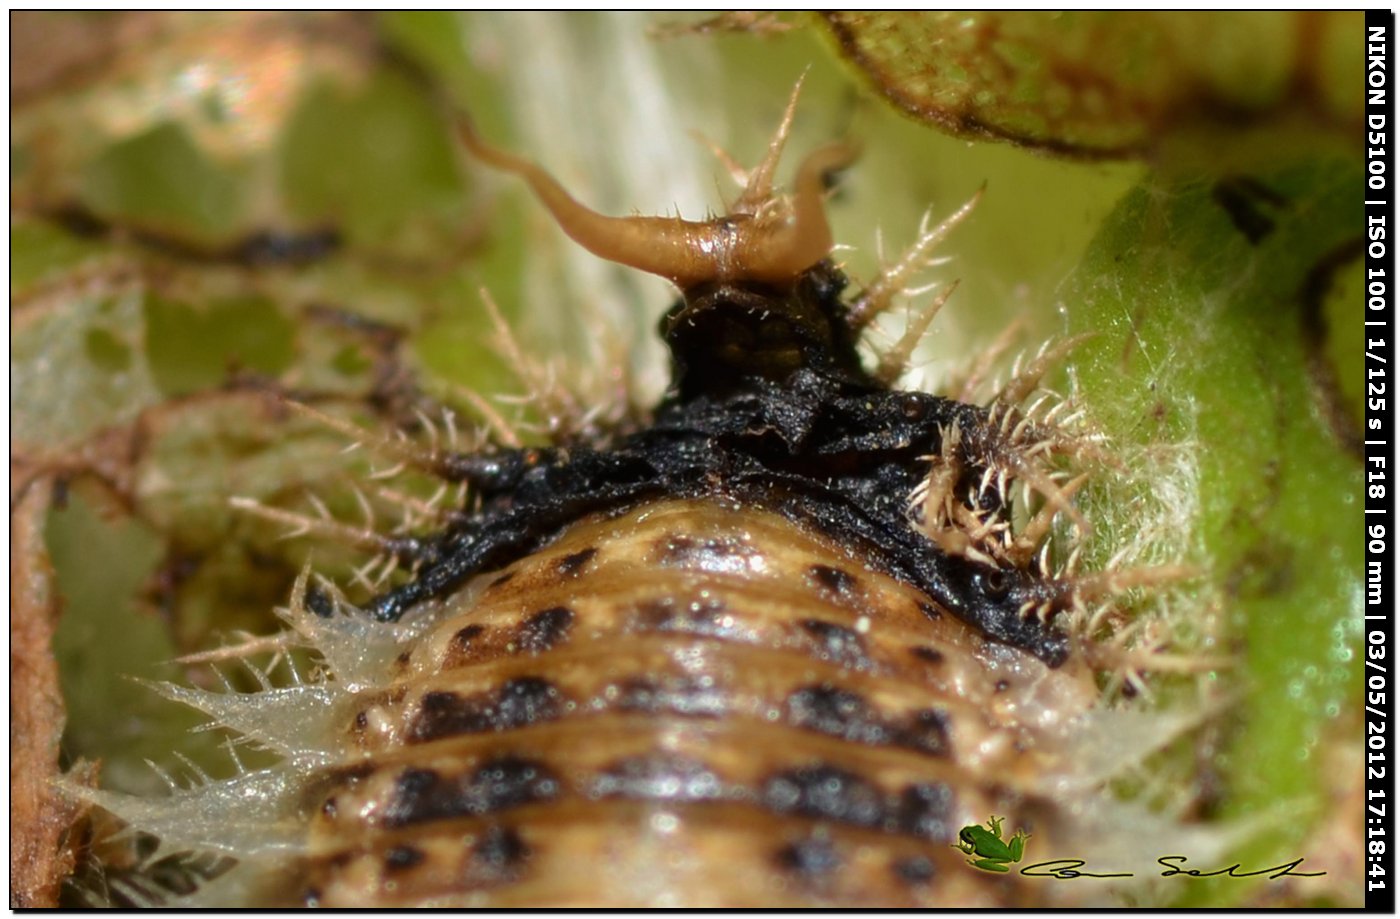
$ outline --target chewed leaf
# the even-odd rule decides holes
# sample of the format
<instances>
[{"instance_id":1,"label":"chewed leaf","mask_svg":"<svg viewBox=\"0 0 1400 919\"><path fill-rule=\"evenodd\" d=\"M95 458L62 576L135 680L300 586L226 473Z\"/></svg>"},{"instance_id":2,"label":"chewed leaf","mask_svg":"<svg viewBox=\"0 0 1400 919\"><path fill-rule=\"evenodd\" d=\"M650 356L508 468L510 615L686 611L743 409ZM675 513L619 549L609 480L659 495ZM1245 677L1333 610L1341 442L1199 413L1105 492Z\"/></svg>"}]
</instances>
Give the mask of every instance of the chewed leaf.
<instances>
[{"instance_id":1,"label":"chewed leaf","mask_svg":"<svg viewBox=\"0 0 1400 919\"><path fill-rule=\"evenodd\" d=\"M1300 117L1325 130L1343 134L1360 126L1359 103L1342 102L1337 86L1350 86L1360 66L1359 20L1355 14L1302 13L1126 12L942 12L921 13L829 13L826 20L842 52L886 99L915 118L963 136L1001 139L1073 155L1116 156L1140 153L1203 121L1211 138L1233 131L1242 120L1279 121Z\"/></svg>"},{"instance_id":2,"label":"chewed leaf","mask_svg":"<svg viewBox=\"0 0 1400 919\"><path fill-rule=\"evenodd\" d=\"M24 446L64 444L92 434L105 425L127 421L159 399L159 392L140 342L142 297L130 284L87 279L88 283L66 290L45 291L16 307L12 327L10 413L14 420L13 441ZM26 258L29 252L28 237L14 241L20 258Z\"/></svg>"}]
</instances>

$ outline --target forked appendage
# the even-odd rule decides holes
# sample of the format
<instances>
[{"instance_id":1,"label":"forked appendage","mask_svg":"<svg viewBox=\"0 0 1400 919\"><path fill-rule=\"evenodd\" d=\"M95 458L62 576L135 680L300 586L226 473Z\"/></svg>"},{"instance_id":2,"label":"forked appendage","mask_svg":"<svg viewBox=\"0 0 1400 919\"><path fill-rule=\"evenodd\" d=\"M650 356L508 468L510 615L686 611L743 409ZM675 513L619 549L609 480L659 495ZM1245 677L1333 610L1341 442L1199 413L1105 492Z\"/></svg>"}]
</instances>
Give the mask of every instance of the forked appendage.
<instances>
[{"instance_id":1,"label":"forked appendage","mask_svg":"<svg viewBox=\"0 0 1400 919\"><path fill-rule=\"evenodd\" d=\"M853 330L861 330L882 313L888 310L905 289L914 275L928 265L929 252L973 211L985 190L985 185L956 211L929 231L926 226L926 217L918 239L895 263L886 267L866 288L851 306L848 321Z\"/></svg>"},{"instance_id":2,"label":"forked appendage","mask_svg":"<svg viewBox=\"0 0 1400 919\"><path fill-rule=\"evenodd\" d=\"M731 154L724 148L702 132L693 129L688 132L691 137L708 149L728 174L731 180L742 189L748 185L751 170L747 169Z\"/></svg>"},{"instance_id":3,"label":"forked appendage","mask_svg":"<svg viewBox=\"0 0 1400 919\"><path fill-rule=\"evenodd\" d=\"M1028 321L1024 315L1008 323L992 342L984 348L960 371L955 373L946 380L940 394L959 402L973 404L977 402L977 394L982 391L983 384L992 374L1014 342L1025 330Z\"/></svg>"},{"instance_id":4,"label":"forked appendage","mask_svg":"<svg viewBox=\"0 0 1400 919\"><path fill-rule=\"evenodd\" d=\"M756 216L773 202L772 180L791 130L800 93L806 78L805 72L795 85L778 127L763 158L747 175L744 191L730 208L730 215Z\"/></svg>"},{"instance_id":5,"label":"forked appendage","mask_svg":"<svg viewBox=\"0 0 1400 919\"><path fill-rule=\"evenodd\" d=\"M232 633L235 643L177 657L175 662L185 666L202 663L215 663L230 660L245 659L257 654L268 653L272 655L274 663L291 648L300 645L294 632L282 631L269 635L258 635L242 630L237 630Z\"/></svg>"},{"instance_id":6,"label":"forked appendage","mask_svg":"<svg viewBox=\"0 0 1400 919\"><path fill-rule=\"evenodd\" d=\"M1103 451L1097 437L1070 428L1078 419L1068 402L1048 391L1025 408L1018 402L1032 397L1044 375L1079 339L1045 347L1001 389L982 422L971 426L955 423L941 432L939 452L928 457L929 474L909 498L910 520L944 553L1028 578L1018 615L1048 624L1057 615L1067 615L1070 632L1085 643L1103 630L1106 620L1088 615L1088 606L1104 600L1101 610L1123 608L1117 599L1130 592L1176 582L1195 574L1183 566L1123 568L1119 556L1109 561L1102 571L1079 574L1077 569L1092 528L1073 500L1092 474L1077 466L1087 461L1094 466L1116 465Z\"/></svg>"},{"instance_id":7,"label":"forked appendage","mask_svg":"<svg viewBox=\"0 0 1400 919\"><path fill-rule=\"evenodd\" d=\"M709 282L753 281L785 286L829 254L833 241L823 208L824 176L849 164L857 152L851 144L833 143L815 150L799 167L789 200L771 195L771 174L786 137L797 93L763 162L749 175L749 184L730 214L703 222L661 217L607 217L582 205L539 165L485 143L467 117L458 118L459 135L470 152L488 165L522 177L565 233L599 257L665 277L684 290Z\"/></svg>"},{"instance_id":8,"label":"forked appendage","mask_svg":"<svg viewBox=\"0 0 1400 919\"><path fill-rule=\"evenodd\" d=\"M898 342L882 354L873 375L876 380L887 386L893 385L908 368L912 354L941 309L957 288L959 281L955 281L944 287L923 309L916 313Z\"/></svg>"},{"instance_id":9,"label":"forked appendage","mask_svg":"<svg viewBox=\"0 0 1400 919\"><path fill-rule=\"evenodd\" d=\"M234 497L229 499L230 505L236 509L275 523L283 524L292 528L283 538L295 538L310 534L356 548L372 550L387 554L403 562L412 562L423 553L423 545L420 540L408 537L391 537L378 532L368 526L359 527L346 524L324 517L313 517L264 505L253 498Z\"/></svg>"},{"instance_id":10,"label":"forked appendage","mask_svg":"<svg viewBox=\"0 0 1400 919\"><path fill-rule=\"evenodd\" d=\"M1086 637L1080 641L1084 660L1089 667L1108 675L1103 693L1109 697L1119 694L1139 696L1149 699L1153 696L1145 678L1149 673L1170 676L1200 675L1235 667L1239 661L1228 656L1194 652L1174 653L1171 649L1175 643L1160 620L1140 620L1132 623L1126 623L1102 640L1091 640Z\"/></svg>"},{"instance_id":11,"label":"forked appendage","mask_svg":"<svg viewBox=\"0 0 1400 919\"><path fill-rule=\"evenodd\" d=\"M524 444L516 424L509 421L501 413L487 398L472 388L459 384L450 384L449 389L451 394L464 400L499 445L516 450L523 448ZM454 474L451 470L452 457L447 457L438 472L445 478L454 479Z\"/></svg>"},{"instance_id":12,"label":"forked appendage","mask_svg":"<svg viewBox=\"0 0 1400 919\"><path fill-rule=\"evenodd\" d=\"M405 440L388 437L300 403L288 402L290 408L351 439L350 450L363 445L373 452L408 464L441 480L477 487L493 488L498 486L502 475L514 475L511 471L502 469L502 465L491 453L451 452L436 446L424 447ZM457 391L470 401L483 415L494 433L512 447L520 443L513 429L499 416L485 399L471 391L456 386Z\"/></svg>"},{"instance_id":13,"label":"forked appendage","mask_svg":"<svg viewBox=\"0 0 1400 919\"><path fill-rule=\"evenodd\" d=\"M348 438L352 446L364 445L375 454L410 465L432 475L443 476L447 460L453 454L434 447L424 447L406 440L389 437L341 418L328 414L304 403L287 400L286 405L294 411ZM425 420L425 425L432 430L432 425Z\"/></svg>"},{"instance_id":14,"label":"forked appendage","mask_svg":"<svg viewBox=\"0 0 1400 919\"><path fill-rule=\"evenodd\" d=\"M1019 357L1013 367L1011 377L993 398L991 403L1012 406L1021 404L1033 393L1047 373L1081 344L1095 337L1096 333L1089 332L1073 336L1056 343L1045 342L1031 360L1022 368Z\"/></svg>"},{"instance_id":15,"label":"forked appendage","mask_svg":"<svg viewBox=\"0 0 1400 919\"><path fill-rule=\"evenodd\" d=\"M1027 571L1034 567L1042 578L1067 575L1076 557L1072 549L1090 536L1091 526L1072 500L1089 476L1058 467L1051 460L1067 455L1079 459L1068 434L1028 423L1034 412L1008 418L1009 406L988 412L985 423L965 431L957 422L942 432L939 453L924 457L930 464L928 474L909 498L911 518L941 550L985 565ZM1053 572L1049 558L1049 541L1057 521L1068 520L1073 526L1071 551ZM1010 511L1014 497L1020 501L1026 512L1017 519ZM1032 496L1039 496L1039 506L1032 505Z\"/></svg>"},{"instance_id":16,"label":"forked appendage","mask_svg":"<svg viewBox=\"0 0 1400 919\"><path fill-rule=\"evenodd\" d=\"M1079 539L1087 538L1092 527L1069 499L1073 492L1061 483L1070 475L1050 462L1056 457L1076 463L1109 466L1117 464L1102 447L1102 437L1079 429L1082 415L1074 409L1072 401L1046 389L1029 407L1022 404L1032 396L1047 372L1090 335L1079 335L1054 344L1047 341L1023 368L1018 358L1011 377L988 403L988 417L977 443L968 446L997 472L995 482L1000 500L1009 501L1008 482L1015 480L1025 488L1028 503L1031 491L1073 522Z\"/></svg>"},{"instance_id":17,"label":"forked appendage","mask_svg":"<svg viewBox=\"0 0 1400 919\"><path fill-rule=\"evenodd\" d=\"M1133 592L1179 583L1199 577L1199 570L1187 565L1165 565L1130 568L1115 568L1111 562L1105 570L1083 575L1051 574L1037 589L1034 597L1024 602L1018 613L1024 618L1035 618L1046 623L1058 613L1067 612L1069 631L1084 642L1092 643L1106 629L1116 634L1128 620L1118 599ZM1094 613L1089 613L1089 603L1097 601L1099 605Z\"/></svg>"},{"instance_id":18,"label":"forked appendage","mask_svg":"<svg viewBox=\"0 0 1400 919\"><path fill-rule=\"evenodd\" d=\"M399 508L403 519L396 532L410 532L426 527L438 529L466 520L466 515L457 508L462 506L466 496L465 483L456 483L456 487L447 482L440 482L437 489L425 499L394 488L380 486L375 488L373 495L382 502Z\"/></svg>"},{"instance_id":19,"label":"forked appendage","mask_svg":"<svg viewBox=\"0 0 1400 919\"><path fill-rule=\"evenodd\" d=\"M494 342L524 391L512 399L497 397L499 401L518 401L533 408L531 415L541 416L543 429L522 422L518 425L508 424L486 399L468 390L461 390L477 412L497 435L502 445L515 449L523 447L520 430L543 434L552 443L560 445L574 440L607 407L600 405L588 409L576 393L562 382L563 373L557 363L533 356L524 348L488 290L483 288L478 292L494 328Z\"/></svg>"}]
</instances>

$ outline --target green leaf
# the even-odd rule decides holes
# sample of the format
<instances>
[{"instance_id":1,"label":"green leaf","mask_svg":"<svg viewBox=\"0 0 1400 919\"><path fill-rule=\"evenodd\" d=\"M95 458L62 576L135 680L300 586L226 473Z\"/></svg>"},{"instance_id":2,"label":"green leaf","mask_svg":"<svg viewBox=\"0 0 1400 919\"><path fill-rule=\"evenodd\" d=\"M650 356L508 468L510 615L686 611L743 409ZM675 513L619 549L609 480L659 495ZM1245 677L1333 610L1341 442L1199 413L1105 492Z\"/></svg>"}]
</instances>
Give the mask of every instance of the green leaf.
<instances>
[{"instance_id":1,"label":"green leaf","mask_svg":"<svg viewBox=\"0 0 1400 919\"><path fill-rule=\"evenodd\" d=\"M339 226L353 243L407 250L402 234L447 236L464 221L461 197L463 189L455 152L428 95L403 76L387 70L376 72L365 86L352 88L326 81L311 87L292 119L280 146L281 190L293 214L307 222Z\"/></svg>"},{"instance_id":2,"label":"green leaf","mask_svg":"<svg viewBox=\"0 0 1400 919\"><path fill-rule=\"evenodd\" d=\"M88 165L83 180L84 198L104 219L180 236L190 236L207 244L229 240L240 229L246 197L237 167L216 163L193 142L183 126L168 121L112 145Z\"/></svg>"},{"instance_id":3,"label":"green leaf","mask_svg":"<svg viewBox=\"0 0 1400 919\"><path fill-rule=\"evenodd\" d=\"M96 285L59 294L26 306L13 322L10 361L12 442L32 447L68 445L107 426L128 421L161 397L142 349L143 327L140 290L104 290Z\"/></svg>"},{"instance_id":4,"label":"green leaf","mask_svg":"<svg viewBox=\"0 0 1400 919\"><path fill-rule=\"evenodd\" d=\"M220 385L234 369L255 371L268 376L277 376L292 363L295 326L270 300L254 295L209 299L197 305L181 303L151 293L145 299L146 351L157 384L167 396L182 395Z\"/></svg>"},{"instance_id":5,"label":"green leaf","mask_svg":"<svg viewBox=\"0 0 1400 919\"><path fill-rule=\"evenodd\" d=\"M1078 378L1091 412L1119 442L1144 446L1180 445L1190 464L1174 478L1147 486L1171 488L1202 577L1192 627L1210 638L1215 652L1237 655L1240 668L1219 675L1228 681L1226 740L1216 764L1226 786L1220 794L1221 817L1267 817L1267 830L1230 858L1261 867L1309 854L1309 830L1325 815L1329 789L1337 781L1324 764L1325 732L1342 712L1354 707L1361 666L1354 652L1361 631L1361 470L1359 457L1343 434L1353 421L1319 400L1314 357L1328 349L1306 317L1320 307L1315 273L1335 261L1344 272L1359 272L1359 262L1335 258L1354 245L1363 174L1353 160L1319 160L1258 178L1254 220L1226 210L1219 187L1205 181L1174 186L1155 179L1129 195L1109 219L1064 294L1076 328L1100 333L1075 360ZM1184 895L1192 904L1223 903L1244 895L1246 882L1201 882ZM1104 508L1108 526L1142 526L1136 505Z\"/></svg>"},{"instance_id":6,"label":"green leaf","mask_svg":"<svg viewBox=\"0 0 1400 919\"><path fill-rule=\"evenodd\" d=\"M10 281L12 294L18 294L47 279L61 277L63 273L103 254L106 250L99 244L73 236L50 224L31 221L19 221L12 224L10 238Z\"/></svg>"},{"instance_id":7,"label":"green leaf","mask_svg":"<svg viewBox=\"0 0 1400 919\"><path fill-rule=\"evenodd\" d=\"M196 713L174 709L134 679L178 680L180 670L170 662L175 652L164 623L150 612L138 609L135 598L148 572L160 555L160 538L136 520L104 520L87 500L73 495L67 506L50 514L47 537L66 610L56 633L54 651L61 663L60 680L68 712L68 732L63 746L69 755L103 759L105 780L114 787L160 794L163 784L143 760L167 763L171 747L189 750L190 732L203 720ZM210 755L216 747L216 737L206 734L196 738L194 755Z\"/></svg>"}]
</instances>

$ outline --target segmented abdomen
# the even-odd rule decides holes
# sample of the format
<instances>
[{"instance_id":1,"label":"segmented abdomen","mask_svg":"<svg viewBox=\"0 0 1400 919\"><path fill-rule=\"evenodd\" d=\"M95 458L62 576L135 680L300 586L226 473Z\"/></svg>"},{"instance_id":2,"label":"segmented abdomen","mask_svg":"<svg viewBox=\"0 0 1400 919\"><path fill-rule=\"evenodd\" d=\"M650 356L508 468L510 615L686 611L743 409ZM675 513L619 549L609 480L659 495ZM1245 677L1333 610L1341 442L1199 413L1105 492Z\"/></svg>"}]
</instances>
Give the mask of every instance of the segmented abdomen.
<instances>
[{"instance_id":1,"label":"segmented abdomen","mask_svg":"<svg viewBox=\"0 0 1400 919\"><path fill-rule=\"evenodd\" d=\"M773 514L711 500L662 502L577 525L551 546L445 599L433 625L400 656L383 683L356 693L344 727L345 759L321 782L299 898L320 905L599 906L998 905L1017 899L1012 881L969 868L952 844L960 827L999 813L1016 825L1020 794L1041 764L1025 714L1036 693L1092 701L1092 687L1070 669L1051 671L1025 653L990 644L969 627L935 609L922 594L865 566L852 553Z\"/></svg>"}]
</instances>

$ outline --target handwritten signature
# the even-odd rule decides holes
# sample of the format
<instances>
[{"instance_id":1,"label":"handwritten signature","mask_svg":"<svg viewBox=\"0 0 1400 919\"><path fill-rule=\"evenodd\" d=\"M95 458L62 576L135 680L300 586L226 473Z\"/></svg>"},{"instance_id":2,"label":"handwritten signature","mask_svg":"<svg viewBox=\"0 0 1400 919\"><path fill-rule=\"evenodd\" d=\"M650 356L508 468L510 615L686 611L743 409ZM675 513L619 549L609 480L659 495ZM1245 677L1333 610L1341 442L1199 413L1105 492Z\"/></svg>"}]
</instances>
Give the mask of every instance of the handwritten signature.
<instances>
[{"instance_id":1,"label":"handwritten signature","mask_svg":"<svg viewBox=\"0 0 1400 919\"><path fill-rule=\"evenodd\" d=\"M1306 859L1301 857L1290 862L1252 871L1243 871L1240 863L1212 870L1203 870L1184 867L1188 860L1188 856L1168 855L1157 858L1157 862L1165 869L1159 876L1166 877L1182 876L1196 878L1219 877L1245 878L1266 876L1271 880L1287 876L1298 877L1324 876L1327 872L1303 872L1294 870ZM1100 873L1080 870L1088 863L1082 859L1057 859L1029 865L1020 869L1020 874L1029 877L1047 877L1059 880L1071 880L1079 878L1111 878L1136 876L1132 872L1114 873Z\"/></svg>"}]
</instances>

